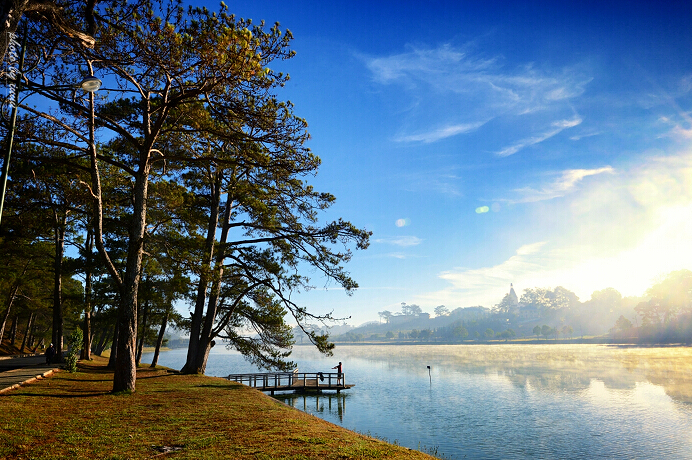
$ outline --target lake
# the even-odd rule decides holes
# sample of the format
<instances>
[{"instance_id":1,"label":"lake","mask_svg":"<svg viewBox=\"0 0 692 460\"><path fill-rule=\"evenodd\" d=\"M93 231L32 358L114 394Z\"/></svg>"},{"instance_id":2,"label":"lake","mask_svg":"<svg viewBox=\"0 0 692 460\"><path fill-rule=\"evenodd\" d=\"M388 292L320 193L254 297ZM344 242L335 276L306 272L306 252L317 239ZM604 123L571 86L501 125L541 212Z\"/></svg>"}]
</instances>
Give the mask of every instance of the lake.
<instances>
[{"instance_id":1,"label":"lake","mask_svg":"<svg viewBox=\"0 0 692 460\"><path fill-rule=\"evenodd\" d=\"M301 372L327 372L339 362L343 361L346 383L357 386L340 394L304 395L283 394L276 397L288 404L348 429L452 459L692 459L692 347L632 348L601 345L498 345L338 345L332 358L321 357L312 347L296 346L292 357ZM224 376L233 373L257 372L238 353L217 347L209 357L207 375ZM161 354L159 364L178 369L183 365L187 350L173 350ZM152 355L145 355L141 362L150 362Z\"/></svg>"}]
</instances>

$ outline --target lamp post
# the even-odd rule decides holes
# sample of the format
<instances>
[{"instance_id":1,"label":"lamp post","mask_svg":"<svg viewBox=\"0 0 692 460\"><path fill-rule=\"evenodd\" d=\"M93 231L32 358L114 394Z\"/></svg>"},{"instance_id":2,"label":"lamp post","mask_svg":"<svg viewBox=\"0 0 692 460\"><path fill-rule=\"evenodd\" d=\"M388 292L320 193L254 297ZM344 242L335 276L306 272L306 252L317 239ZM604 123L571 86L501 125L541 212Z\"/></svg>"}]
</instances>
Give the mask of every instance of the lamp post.
<instances>
[{"instance_id":1,"label":"lamp post","mask_svg":"<svg viewBox=\"0 0 692 460\"><path fill-rule=\"evenodd\" d=\"M0 224L1 222L5 199L10 160L11 156L16 125L16 120L19 101L19 96L26 46L26 34L25 32L22 44L22 49L15 78L13 82L14 86L14 99L12 102L12 109L6 150L5 151L3 168L0 178L1 187L0 206ZM41 86L41 89L46 89L50 90L59 89L80 89L88 93L93 93L101 87L102 82L96 76L87 76L80 82L74 85L62 85L46 87Z\"/></svg>"}]
</instances>

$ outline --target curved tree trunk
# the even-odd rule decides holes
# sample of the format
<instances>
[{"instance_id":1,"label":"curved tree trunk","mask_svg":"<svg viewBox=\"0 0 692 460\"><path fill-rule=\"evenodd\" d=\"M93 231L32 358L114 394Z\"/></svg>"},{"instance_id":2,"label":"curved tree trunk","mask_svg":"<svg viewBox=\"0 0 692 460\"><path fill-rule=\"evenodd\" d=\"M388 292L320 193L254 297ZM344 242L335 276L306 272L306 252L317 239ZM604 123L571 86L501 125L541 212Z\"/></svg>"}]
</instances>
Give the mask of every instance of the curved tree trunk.
<instances>
[{"instance_id":1,"label":"curved tree trunk","mask_svg":"<svg viewBox=\"0 0 692 460\"><path fill-rule=\"evenodd\" d=\"M7 320L9 318L11 307L9 304L3 316L2 324L0 326L0 344L1 344L4 337L4 332Z\"/></svg>"},{"instance_id":2,"label":"curved tree trunk","mask_svg":"<svg viewBox=\"0 0 692 460\"><path fill-rule=\"evenodd\" d=\"M137 349L136 358L136 366L140 365L143 349L145 338L146 332L148 325L147 323L149 306L149 301L147 300L144 304L142 310L142 315L141 334L139 342Z\"/></svg>"},{"instance_id":3,"label":"curved tree trunk","mask_svg":"<svg viewBox=\"0 0 692 460\"><path fill-rule=\"evenodd\" d=\"M0 325L0 344L1 344L4 336L4 332L6 324L6 322L9 317L12 305L17 293L18 289L18 285L15 284L12 288L9 297L8 296L7 308L3 317L2 325Z\"/></svg>"},{"instance_id":4,"label":"curved tree trunk","mask_svg":"<svg viewBox=\"0 0 692 460\"><path fill-rule=\"evenodd\" d=\"M150 367L155 368L158 362L160 351L163 341L167 324L169 319L170 313L170 306L167 308L162 321L158 336L155 350L151 365Z\"/></svg>"},{"instance_id":5,"label":"curved tree trunk","mask_svg":"<svg viewBox=\"0 0 692 460\"><path fill-rule=\"evenodd\" d=\"M219 214L220 199L221 195L222 174L218 171L216 171L211 191L210 218L209 216L208 231L205 241L205 246L204 259L202 262L201 271L198 283L197 295L193 314L186 362L180 372L188 374L203 373L204 369L200 368L199 356L204 353L207 344L201 343L200 339L204 317L204 309L206 301L206 296L209 285L210 278L214 278L211 272L211 266L213 258Z\"/></svg>"},{"instance_id":6,"label":"curved tree trunk","mask_svg":"<svg viewBox=\"0 0 692 460\"><path fill-rule=\"evenodd\" d=\"M208 303L204 326L201 333L200 342L196 358L196 367L201 373L205 372L209 354L212 348L215 344L214 339L216 335L213 331L217 313L223 275L224 273L224 262L226 255L224 248L228 238L230 217L233 209L233 199L230 193L228 193L226 206L221 221L222 230L219 240L219 249L216 254L215 258L214 275ZM217 325L217 327L223 327L223 325Z\"/></svg>"}]
</instances>

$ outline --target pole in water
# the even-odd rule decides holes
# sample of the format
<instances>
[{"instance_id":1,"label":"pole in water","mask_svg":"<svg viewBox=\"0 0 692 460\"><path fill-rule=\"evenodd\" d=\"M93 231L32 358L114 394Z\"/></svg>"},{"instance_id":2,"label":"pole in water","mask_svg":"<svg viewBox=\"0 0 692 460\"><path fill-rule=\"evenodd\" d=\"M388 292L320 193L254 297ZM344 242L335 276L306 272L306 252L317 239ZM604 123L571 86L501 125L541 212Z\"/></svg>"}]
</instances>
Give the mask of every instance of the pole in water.
<instances>
[{"instance_id":1,"label":"pole in water","mask_svg":"<svg viewBox=\"0 0 692 460\"><path fill-rule=\"evenodd\" d=\"M427 368L429 372L430 383L431 385L431 366L428 365Z\"/></svg>"}]
</instances>

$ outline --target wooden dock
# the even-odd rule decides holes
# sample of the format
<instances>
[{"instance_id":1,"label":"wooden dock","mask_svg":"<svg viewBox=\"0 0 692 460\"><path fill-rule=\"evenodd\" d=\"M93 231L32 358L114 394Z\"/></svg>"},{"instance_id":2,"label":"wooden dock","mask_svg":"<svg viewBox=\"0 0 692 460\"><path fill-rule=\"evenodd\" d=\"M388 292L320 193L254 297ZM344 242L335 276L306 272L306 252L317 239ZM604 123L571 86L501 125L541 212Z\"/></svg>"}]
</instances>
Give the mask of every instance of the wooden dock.
<instances>
[{"instance_id":1,"label":"wooden dock","mask_svg":"<svg viewBox=\"0 0 692 460\"><path fill-rule=\"evenodd\" d=\"M269 391L272 395L277 391L310 392L308 391L320 392L327 390L335 390L338 394L342 390L348 389L354 387L354 384L346 384L344 374L315 372L311 373L285 372L273 373L237 374L231 374L226 379L244 384L262 391Z\"/></svg>"}]
</instances>

